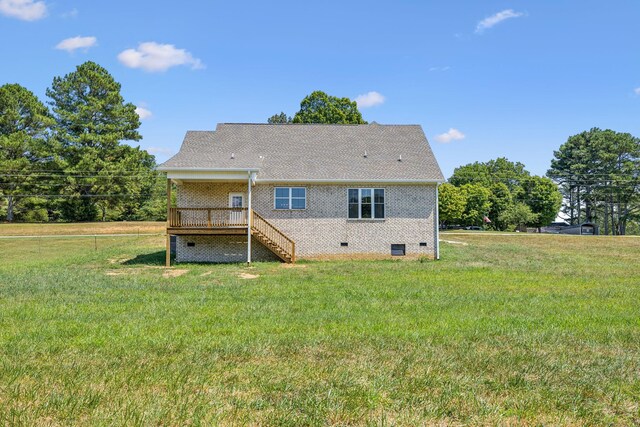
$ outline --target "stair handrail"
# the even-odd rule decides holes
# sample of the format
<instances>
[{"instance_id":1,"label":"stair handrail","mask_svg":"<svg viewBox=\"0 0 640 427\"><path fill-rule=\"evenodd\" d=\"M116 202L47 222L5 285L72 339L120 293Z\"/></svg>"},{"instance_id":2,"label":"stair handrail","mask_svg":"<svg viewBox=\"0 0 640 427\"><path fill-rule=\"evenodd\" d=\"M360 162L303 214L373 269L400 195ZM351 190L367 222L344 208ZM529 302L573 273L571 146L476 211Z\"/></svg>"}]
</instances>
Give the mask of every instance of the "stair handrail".
<instances>
[{"instance_id":1,"label":"stair handrail","mask_svg":"<svg viewBox=\"0 0 640 427\"><path fill-rule=\"evenodd\" d=\"M291 262L295 262L295 242L275 226L265 219L254 210L251 211L253 216L251 222L252 228L261 233L271 240L276 244L291 257ZM275 241L274 237L276 237L279 241ZM273 234L277 235L273 236Z\"/></svg>"}]
</instances>

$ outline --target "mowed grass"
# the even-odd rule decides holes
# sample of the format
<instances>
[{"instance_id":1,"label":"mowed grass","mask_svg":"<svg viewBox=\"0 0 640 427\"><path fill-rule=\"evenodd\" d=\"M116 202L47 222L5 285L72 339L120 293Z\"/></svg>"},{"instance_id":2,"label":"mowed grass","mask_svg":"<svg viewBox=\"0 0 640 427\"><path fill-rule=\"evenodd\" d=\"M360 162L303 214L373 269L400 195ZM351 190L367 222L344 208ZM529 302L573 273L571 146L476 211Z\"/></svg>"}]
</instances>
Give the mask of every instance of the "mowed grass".
<instances>
[{"instance_id":1,"label":"mowed grass","mask_svg":"<svg viewBox=\"0 0 640 427\"><path fill-rule=\"evenodd\" d=\"M0 239L0 425L557 425L640 425L640 238L465 234L443 234L442 261L410 260L300 262L293 267L272 263L233 265L182 264L164 269L163 236L105 237L92 238Z\"/></svg>"},{"instance_id":2,"label":"mowed grass","mask_svg":"<svg viewBox=\"0 0 640 427\"><path fill-rule=\"evenodd\" d=\"M53 223L45 225L25 223L19 224L0 224L0 236L29 236L40 235L44 236L55 235L89 235L120 234L160 234L165 232L166 228L166 222L139 221L141 222L99 222L77 223Z\"/></svg>"}]
</instances>

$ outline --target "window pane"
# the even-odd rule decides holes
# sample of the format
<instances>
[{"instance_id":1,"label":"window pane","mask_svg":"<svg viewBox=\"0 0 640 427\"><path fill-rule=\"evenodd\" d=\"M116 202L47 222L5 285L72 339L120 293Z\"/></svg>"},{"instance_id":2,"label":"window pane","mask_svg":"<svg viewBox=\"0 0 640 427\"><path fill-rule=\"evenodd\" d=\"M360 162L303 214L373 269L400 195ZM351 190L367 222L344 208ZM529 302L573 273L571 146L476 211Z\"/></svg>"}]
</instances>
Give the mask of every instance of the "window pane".
<instances>
[{"instance_id":1,"label":"window pane","mask_svg":"<svg viewBox=\"0 0 640 427\"><path fill-rule=\"evenodd\" d=\"M349 189L348 192L349 203L358 203L358 190L356 189Z\"/></svg>"},{"instance_id":2,"label":"window pane","mask_svg":"<svg viewBox=\"0 0 640 427\"><path fill-rule=\"evenodd\" d=\"M275 205L276 209L289 209L289 199L287 198L276 198L275 201Z\"/></svg>"},{"instance_id":3,"label":"window pane","mask_svg":"<svg viewBox=\"0 0 640 427\"><path fill-rule=\"evenodd\" d=\"M243 197L241 196L232 196L231 205L231 207L235 208L239 208L242 207Z\"/></svg>"},{"instance_id":4,"label":"window pane","mask_svg":"<svg viewBox=\"0 0 640 427\"><path fill-rule=\"evenodd\" d=\"M374 197L375 203L384 203L384 189L375 189L374 192Z\"/></svg>"},{"instance_id":5,"label":"window pane","mask_svg":"<svg viewBox=\"0 0 640 427\"><path fill-rule=\"evenodd\" d=\"M371 204L362 203L361 208L361 217L364 218L371 218L371 212L372 214L371 208L372 210Z\"/></svg>"},{"instance_id":6,"label":"window pane","mask_svg":"<svg viewBox=\"0 0 640 427\"><path fill-rule=\"evenodd\" d=\"M293 198L292 201L292 209L305 209L305 199L301 198Z\"/></svg>"},{"instance_id":7,"label":"window pane","mask_svg":"<svg viewBox=\"0 0 640 427\"><path fill-rule=\"evenodd\" d=\"M292 197L302 197L302 198L306 197L306 189L304 188L292 188Z\"/></svg>"},{"instance_id":8,"label":"window pane","mask_svg":"<svg viewBox=\"0 0 640 427\"><path fill-rule=\"evenodd\" d=\"M384 204L375 204L375 218L384 218Z\"/></svg>"},{"instance_id":9,"label":"window pane","mask_svg":"<svg viewBox=\"0 0 640 427\"><path fill-rule=\"evenodd\" d=\"M359 218L359 206L356 202L355 204L349 204L349 218L355 218L355 219Z\"/></svg>"},{"instance_id":10,"label":"window pane","mask_svg":"<svg viewBox=\"0 0 640 427\"><path fill-rule=\"evenodd\" d=\"M289 197L289 188L281 187L277 187L275 190L275 197Z\"/></svg>"},{"instance_id":11,"label":"window pane","mask_svg":"<svg viewBox=\"0 0 640 427\"><path fill-rule=\"evenodd\" d=\"M371 203L371 189L361 189L361 201L363 204L366 203Z\"/></svg>"}]
</instances>

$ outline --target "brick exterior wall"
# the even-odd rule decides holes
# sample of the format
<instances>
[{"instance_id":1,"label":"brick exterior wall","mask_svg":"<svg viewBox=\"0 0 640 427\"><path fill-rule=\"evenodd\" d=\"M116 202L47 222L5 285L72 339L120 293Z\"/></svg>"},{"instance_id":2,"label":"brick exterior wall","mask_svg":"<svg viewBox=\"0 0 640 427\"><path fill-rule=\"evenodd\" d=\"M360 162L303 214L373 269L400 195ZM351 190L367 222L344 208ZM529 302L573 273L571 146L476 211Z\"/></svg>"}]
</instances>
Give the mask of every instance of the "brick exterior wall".
<instances>
[{"instance_id":1,"label":"brick exterior wall","mask_svg":"<svg viewBox=\"0 0 640 427\"><path fill-rule=\"evenodd\" d=\"M258 184L252 188L252 208L296 242L296 257L348 254L390 254L392 244L404 244L408 255L435 256L436 236L436 185L383 185L377 184L337 185L289 185L307 188L307 208L303 210L274 210L274 189L276 185ZM246 236L241 246L239 236L177 236L177 261L200 261L223 262L246 261ZM229 192L247 193L247 183L184 183L178 187L177 207L228 207ZM347 218L348 206L347 192L349 188L385 188L385 220L353 220ZM252 244L252 260L266 260L277 259L269 250L254 240ZM187 248L186 241L196 242L195 246ZM343 241L349 246L340 246ZM289 186L278 183L278 187Z\"/></svg>"},{"instance_id":2,"label":"brick exterior wall","mask_svg":"<svg viewBox=\"0 0 640 427\"><path fill-rule=\"evenodd\" d=\"M200 235L193 236L177 236L176 243L176 262L214 262L218 263L247 262L247 236L235 235L212 236ZM254 238L252 238L252 260L257 261L279 261L279 258ZM188 243L194 243L194 246L188 246Z\"/></svg>"}]
</instances>

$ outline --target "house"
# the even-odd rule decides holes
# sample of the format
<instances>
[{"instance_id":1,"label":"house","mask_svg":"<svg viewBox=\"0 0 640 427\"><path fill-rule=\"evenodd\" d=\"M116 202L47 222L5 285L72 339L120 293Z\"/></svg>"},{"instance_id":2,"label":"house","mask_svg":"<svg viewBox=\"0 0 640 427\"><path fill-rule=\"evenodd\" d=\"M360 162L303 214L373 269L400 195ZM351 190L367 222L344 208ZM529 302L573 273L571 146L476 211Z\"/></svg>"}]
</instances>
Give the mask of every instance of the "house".
<instances>
[{"instance_id":1,"label":"house","mask_svg":"<svg viewBox=\"0 0 640 427\"><path fill-rule=\"evenodd\" d=\"M581 224L572 226L565 227L557 232L560 234L564 234L585 235L599 235L599 228L597 224L590 222L586 222Z\"/></svg>"},{"instance_id":2,"label":"house","mask_svg":"<svg viewBox=\"0 0 640 427\"><path fill-rule=\"evenodd\" d=\"M215 131L188 131L179 152L157 169L168 173L167 197L171 200L172 181L177 189L177 207L168 207L167 244L167 266L169 261L169 236L176 235L176 262L238 262L256 260L281 260L294 263L296 258L329 255L381 254L402 255L418 254L434 258L439 258L437 186L445 180L420 125L401 125L241 124L223 124L217 126Z\"/></svg>"}]
</instances>

